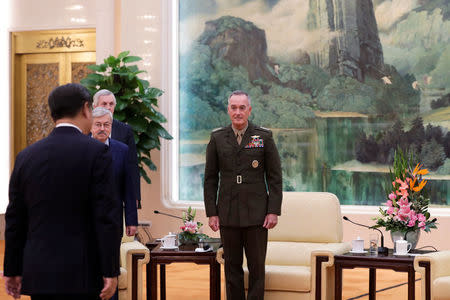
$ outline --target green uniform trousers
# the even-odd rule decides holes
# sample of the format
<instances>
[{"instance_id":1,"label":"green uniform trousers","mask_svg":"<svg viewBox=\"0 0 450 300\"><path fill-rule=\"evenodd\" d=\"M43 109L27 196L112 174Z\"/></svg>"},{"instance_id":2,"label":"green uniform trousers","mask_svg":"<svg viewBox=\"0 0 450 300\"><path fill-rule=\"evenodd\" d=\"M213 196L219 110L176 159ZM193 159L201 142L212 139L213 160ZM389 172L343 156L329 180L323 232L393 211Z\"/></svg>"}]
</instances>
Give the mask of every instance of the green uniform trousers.
<instances>
[{"instance_id":1,"label":"green uniform trousers","mask_svg":"<svg viewBox=\"0 0 450 300\"><path fill-rule=\"evenodd\" d=\"M256 226L244 227L235 227L221 226L220 229L222 242L224 251L225 267L225 273L227 300L245 300L243 263L243 250L245 250L249 272L249 284L247 300L260 300L264 299L265 272L265 261L267 248L268 230L260 225Z\"/></svg>"}]
</instances>

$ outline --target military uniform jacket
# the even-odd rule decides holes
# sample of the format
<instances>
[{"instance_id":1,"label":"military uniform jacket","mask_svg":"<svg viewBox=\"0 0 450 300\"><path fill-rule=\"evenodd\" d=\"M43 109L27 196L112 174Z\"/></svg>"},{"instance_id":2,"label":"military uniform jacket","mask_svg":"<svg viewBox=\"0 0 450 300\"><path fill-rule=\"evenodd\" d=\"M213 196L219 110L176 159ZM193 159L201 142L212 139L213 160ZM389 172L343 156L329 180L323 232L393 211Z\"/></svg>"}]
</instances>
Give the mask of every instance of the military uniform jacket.
<instances>
[{"instance_id":1,"label":"military uniform jacket","mask_svg":"<svg viewBox=\"0 0 450 300\"><path fill-rule=\"evenodd\" d=\"M206 152L206 158L204 188L204 199L207 217L219 216L219 223L224 226L243 227L262 225L267 214L275 214L280 215L282 198L282 173L279 155L270 130L249 123L248 127L242 139L241 146L238 142L231 126L226 127L213 131Z\"/></svg>"}]
</instances>

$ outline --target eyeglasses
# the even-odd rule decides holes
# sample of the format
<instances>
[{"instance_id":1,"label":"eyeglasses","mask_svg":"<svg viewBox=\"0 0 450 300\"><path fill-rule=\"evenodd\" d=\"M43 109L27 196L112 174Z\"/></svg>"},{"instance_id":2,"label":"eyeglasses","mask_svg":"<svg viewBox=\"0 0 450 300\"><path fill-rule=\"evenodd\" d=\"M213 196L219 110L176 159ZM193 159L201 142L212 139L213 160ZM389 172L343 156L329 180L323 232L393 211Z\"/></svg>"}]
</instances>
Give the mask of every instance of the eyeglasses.
<instances>
[{"instance_id":1,"label":"eyeglasses","mask_svg":"<svg viewBox=\"0 0 450 300\"><path fill-rule=\"evenodd\" d=\"M99 128L109 128L111 127L111 123L102 123L96 122L95 124L94 122L94 127Z\"/></svg>"}]
</instances>

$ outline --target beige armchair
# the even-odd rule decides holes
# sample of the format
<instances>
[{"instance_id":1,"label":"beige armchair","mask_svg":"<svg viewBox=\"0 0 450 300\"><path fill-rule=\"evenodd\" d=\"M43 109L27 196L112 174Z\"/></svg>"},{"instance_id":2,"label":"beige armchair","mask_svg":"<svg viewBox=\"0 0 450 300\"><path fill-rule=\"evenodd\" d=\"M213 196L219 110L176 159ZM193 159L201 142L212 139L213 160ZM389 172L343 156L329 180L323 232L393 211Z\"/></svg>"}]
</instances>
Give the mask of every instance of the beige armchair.
<instances>
[{"instance_id":1,"label":"beige armchair","mask_svg":"<svg viewBox=\"0 0 450 300\"><path fill-rule=\"evenodd\" d=\"M422 300L450 300L450 250L446 251L436 252L422 255L415 258L414 263L415 271L420 273L422 278L421 282Z\"/></svg>"},{"instance_id":2,"label":"beige armchair","mask_svg":"<svg viewBox=\"0 0 450 300\"><path fill-rule=\"evenodd\" d=\"M269 230L266 266L265 300L279 299L288 300L334 299L334 255L348 252L351 248L350 244L342 242L343 235L342 220L339 201L334 194L318 192L285 192L283 196L282 213L275 229ZM219 249L217 257L219 263L224 263L223 256L223 249ZM245 288L248 289L248 269L244 266L245 278Z\"/></svg>"},{"instance_id":3,"label":"beige armchair","mask_svg":"<svg viewBox=\"0 0 450 300\"><path fill-rule=\"evenodd\" d=\"M143 282L142 273L143 265L148 264L150 256L148 248L139 242L134 240L134 237L130 237L123 235L120 251L120 269L121 273L119 277L119 300L142 300L143 298L142 291L143 293Z\"/></svg>"}]
</instances>

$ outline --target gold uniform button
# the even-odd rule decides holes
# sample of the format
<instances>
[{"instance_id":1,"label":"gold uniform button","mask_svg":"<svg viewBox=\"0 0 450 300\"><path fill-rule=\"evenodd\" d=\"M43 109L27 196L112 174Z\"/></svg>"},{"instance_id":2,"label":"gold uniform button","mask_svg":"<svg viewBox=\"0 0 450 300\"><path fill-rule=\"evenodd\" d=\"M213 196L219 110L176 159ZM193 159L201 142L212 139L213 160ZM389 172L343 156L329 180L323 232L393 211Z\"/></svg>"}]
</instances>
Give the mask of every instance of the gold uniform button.
<instances>
[{"instance_id":1,"label":"gold uniform button","mask_svg":"<svg viewBox=\"0 0 450 300\"><path fill-rule=\"evenodd\" d=\"M253 160L252 162L252 166L253 168L257 168L259 164L260 163L256 160Z\"/></svg>"}]
</instances>

